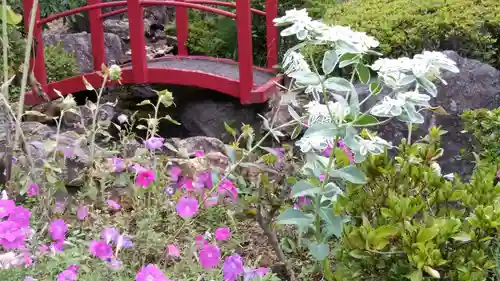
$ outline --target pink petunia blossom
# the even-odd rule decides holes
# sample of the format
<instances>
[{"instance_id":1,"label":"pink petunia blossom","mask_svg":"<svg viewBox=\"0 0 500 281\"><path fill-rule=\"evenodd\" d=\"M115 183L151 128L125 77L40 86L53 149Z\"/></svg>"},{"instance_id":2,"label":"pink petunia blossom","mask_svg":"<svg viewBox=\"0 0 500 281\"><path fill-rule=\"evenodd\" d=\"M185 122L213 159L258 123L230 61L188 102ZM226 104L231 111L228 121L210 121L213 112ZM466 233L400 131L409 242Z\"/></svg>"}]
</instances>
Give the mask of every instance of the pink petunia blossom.
<instances>
[{"instance_id":1,"label":"pink petunia blossom","mask_svg":"<svg viewBox=\"0 0 500 281\"><path fill-rule=\"evenodd\" d=\"M51 248L53 252L63 252L64 250L64 240L62 239L54 242L51 242L50 247Z\"/></svg>"},{"instance_id":2,"label":"pink petunia blossom","mask_svg":"<svg viewBox=\"0 0 500 281\"><path fill-rule=\"evenodd\" d=\"M101 259L104 260L112 257L113 253L111 246L104 241L100 241L94 240L90 243L89 251L92 255Z\"/></svg>"},{"instance_id":3,"label":"pink petunia blossom","mask_svg":"<svg viewBox=\"0 0 500 281\"><path fill-rule=\"evenodd\" d=\"M15 207L15 202L12 200L0 200L0 218L3 218L9 215L13 208L14 209Z\"/></svg>"},{"instance_id":4,"label":"pink petunia blossom","mask_svg":"<svg viewBox=\"0 0 500 281\"><path fill-rule=\"evenodd\" d=\"M78 219L82 221L85 220L88 215L89 211L89 210L88 206L78 206L76 214Z\"/></svg>"},{"instance_id":5,"label":"pink petunia blossom","mask_svg":"<svg viewBox=\"0 0 500 281\"><path fill-rule=\"evenodd\" d=\"M153 171L149 170L144 170L139 172L136 178L136 184L144 188L146 188L153 183L155 179L155 175Z\"/></svg>"},{"instance_id":6,"label":"pink petunia blossom","mask_svg":"<svg viewBox=\"0 0 500 281\"><path fill-rule=\"evenodd\" d=\"M168 245L167 244L168 255L175 257L180 257L180 249L176 246L172 244Z\"/></svg>"},{"instance_id":7,"label":"pink petunia blossom","mask_svg":"<svg viewBox=\"0 0 500 281\"><path fill-rule=\"evenodd\" d=\"M241 256L236 253L226 258L223 265L223 270L224 280L227 281L236 281L240 275L244 272L243 262Z\"/></svg>"},{"instance_id":8,"label":"pink petunia blossom","mask_svg":"<svg viewBox=\"0 0 500 281\"><path fill-rule=\"evenodd\" d=\"M10 214L9 216L9 220L17 223L23 228L27 228L29 225L30 221L31 213L29 210L22 206L16 206L16 207L12 209Z\"/></svg>"},{"instance_id":9,"label":"pink petunia blossom","mask_svg":"<svg viewBox=\"0 0 500 281\"><path fill-rule=\"evenodd\" d=\"M190 192L194 191L193 181L191 179L184 177L183 177L179 180L178 185L178 186L188 192Z\"/></svg>"},{"instance_id":10,"label":"pink petunia blossom","mask_svg":"<svg viewBox=\"0 0 500 281\"><path fill-rule=\"evenodd\" d=\"M114 210L119 210L121 207L116 201L112 200L107 200L107 203L110 208Z\"/></svg>"},{"instance_id":11,"label":"pink petunia blossom","mask_svg":"<svg viewBox=\"0 0 500 281\"><path fill-rule=\"evenodd\" d=\"M49 232L53 240L64 240L68 230L68 227L64 221L65 220L59 219L51 222Z\"/></svg>"},{"instance_id":12,"label":"pink petunia blossom","mask_svg":"<svg viewBox=\"0 0 500 281\"><path fill-rule=\"evenodd\" d=\"M161 148L164 144L165 139L162 137L151 137L144 142L146 147L150 150L155 150Z\"/></svg>"},{"instance_id":13,"label":"pink petunia blossom","mask_svg":"<svg viewBox=\"0 0 500 281\"><path fill-rule=\"evenodd\" d=\"M39 195L39 188L38 184L35 183L31 183L29 187L28 186L27 195L30 197L34 197Z\"/></svg>"},{"instance_id":14,"label":"pink petunia blossom","mask_svg":"<svg viewBox=\"0 0 500 281\"><path fill-rule=\"evenodd\" d=\"M169 172L171 182L177 182L181 173L181 169L178 167L172 167Z\"/></svg>"},{"instance_id":15,"label":"pink petunia blossom","mask_svg":"<svg viewBox=\"0 0 500 281\"><path fill-rule=\"evenodd\" d=\"M202 249L204 246L208 244L208 241L206 241L203 235L196 235L195 238L195 244L198 249Z\"/></svg>"},{"instance_id":16,"label":"pink petunia blossom","mask_svg":"<svg viewBox=\"0 0 500 281\"><path fill-rule=\"evenodd\" d=\"M67 269L58 274L56 281L76 281L77 279L77 273L74 272L70 270Z\"/></svg>"},{"instance_id":17,"label":"pink petunia blossom","mask_svg":"<svg viewBox=\"0 0 500 281\"><path fill-rule=\"evenodd\" d=\"M215 232L215 236L216 240L220 241L224 241L229 239L230 238L232 233L228 227L220 227L222 228L217 228Z\"/></svg>"},{"instance_id":18,"label":"pink petunia blossom","mask_svg":"<svg viewBox=\"0 0 500 281\"><path fill-rule=\"evenodd\" d=\"M152 264L148 264L140 269L138 273L137 271L136 277L136 281L169 281L164 275L164 274L157 266Z\"/></svg>"},{"instance_id":19,"label":"pink petunia blossom","mask_svg":"<svg viewBox=\"0 0 500 281\"><path fill-rule=\"evenodd\" d=\"M221 259L221 254L220 250L216 245L212 244L207 244L209 245L206 245L200 250L199 255L200 264L205 268L207 269L215 267L218 265Z\"/></svg>"},{"instance_id":20,"label":"pink petunia blossom","mask_svg":"<svg viewBox=\"0 0 500 281\"><path fill-rule=\"evenodd\" d=\"M115 243L120 235L120 233L116 228L112 227L107 227L103 229L100 236L106 243Z\"/></svg>"},{"instance_id":21,"label":"pink petunia blossom","mask_svg":"<svg viewBox=\"0 0 500 281\"><path fill-rule=\"evenodd\" d=\"M124 159L122 159L118 157L113 157L111 160L111 164L113 168L113 171L119 173L125 170L126 168L126 166L123 160Z\"/></svg>"},{"instance_id":22,"label":"pink petunia blossom","mask_svg":"<svg viewBox=\"0 0 500 281\"><path fill-rule=\"evenodd\" d=\"M194 216L198 212L199 208L198 204L198 200L192 197L181 197L176 206L176 210L179 215L184 218L190 218Z\"/></svg>"},{"instance_id":23,"label":"pink petunia blossom","mask_svg":"<svg viewBox=\"0 0 500 281\"><path fill-rule=\"evenodd\" d=\"M250 281L260 277L264 277L269 273L269 269L264 267L262 267L255 269L254 269L246 267L244 269L243 277L243 281Z\"/></svg>"},{"instance_id":24,"label":"pink petunia blossom","mask_svg":"<svg viewBox=\"0 0 500 281\"><path fill-rule=\"evenodd\" d=\"M206 194L204 194L204 203L206 208L214 206L218 204L218 194L216 193L211 193L210 196Z\"/></svg>"},{"instance_id":25,"label":"pink petunia blossom","mask_svg":"<svg viewBox=\"0 0 500 281\"><path fill-rule=\"evenodd\" d=\"M236 187L229 179L225 179L219 184L218 191L221 195L224 195L228 197L232 200L236 200L238 196L238 191Z\"/></svg>"},{"instance_id":26,"label":"pink petunia blossom","mask_svg":"<svg viewBox=\"0 0 500 281\"><path fill-rule=\"evenodd\" d=\"M20 248L24 247L24 242L26 238L26 233L17 222L8 220L0 222L0 243L4 248L9 249Z\"/></svg>"},{"instance_id":27,"label":"pink petunia blossom","mask_svg":"<svg viewBox=\"0 0 500 281\"><path fill-rule=\"evenodd\" d=\"M205 152L201 150L199 150L192 153L197 157L203 157L205 154Z\"/></svg>"}]
</instances>

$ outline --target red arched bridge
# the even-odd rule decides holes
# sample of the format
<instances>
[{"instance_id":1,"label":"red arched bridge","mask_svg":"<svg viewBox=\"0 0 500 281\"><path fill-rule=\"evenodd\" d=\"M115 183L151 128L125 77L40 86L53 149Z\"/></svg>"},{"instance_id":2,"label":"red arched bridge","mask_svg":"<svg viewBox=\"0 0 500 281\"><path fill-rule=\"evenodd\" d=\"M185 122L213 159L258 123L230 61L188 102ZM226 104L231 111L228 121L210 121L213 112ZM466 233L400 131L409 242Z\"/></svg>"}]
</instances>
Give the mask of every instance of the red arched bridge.
<instances>
[{"instance_id":1,"label":"red arched bridge","mask_svg":"<svg viewBox=\"0 0 500 281\"><path fill-rule=\"evenodd\" d=\"M250 0L238 0L234 3L209 0L134 0L107 2L101 3L101 0L89 0L85 6L55 14L42 19L38 8L35 21L34 37L37 43L31 63L35 78L39 81L43 89L51 99L57 98L56 90L65 95L86 89L82 77L85 77L94 88L100 88L104 79L98 74L105 60L105 50L103 18L127 12L129 22L131 57L131 63L122 65L122 84L160 83L192 86L214 90L239 98L242 104L261 103L266 101L277 91L280 78L276 77L272 67L277 64L278 32L272 21L277 15L277 0L266 0L265 12L250 8ZM87 11L89 15L94 72L80 75L51 83L47 83L42 35L42 26L52 20ZM188 8L211 12L235 19L237 25L238 61L202 56L189 56L186 44L188 37ZM146 54L146 41L144 32L143 7L157 5L175 6L176 19L176 33L178 44L178 55L148 60ZM267 60L267 68L254 67L253 62L251 13L264 16L266 20ZM25 104L37 104L41 102L33 93L26 93ZM25 15L29 15L33 5L33 0L23 0ZM235 13L213 7L213 5L236 8ZM125 7L105 14L101 10L109 7ZM26 29L30 21L25 20Z\"/></svg>"}]
</instances>

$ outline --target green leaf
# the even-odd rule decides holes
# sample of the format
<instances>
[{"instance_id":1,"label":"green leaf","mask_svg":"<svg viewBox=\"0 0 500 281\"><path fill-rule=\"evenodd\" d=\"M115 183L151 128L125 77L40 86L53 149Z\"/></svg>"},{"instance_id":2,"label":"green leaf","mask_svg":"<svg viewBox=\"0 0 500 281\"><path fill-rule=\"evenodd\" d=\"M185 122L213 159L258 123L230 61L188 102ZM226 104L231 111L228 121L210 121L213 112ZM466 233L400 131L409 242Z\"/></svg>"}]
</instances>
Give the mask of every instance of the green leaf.
<instances>
[{"instance_id":1,"label":"green leaf","mask_svg":"<svg viewBox=\"0 0 500 281\"><path fill-rule=\"evenodd\" d=\"M310 252L314 259L318 261L321 261L327 258L329 254L329 246L326 244L319 244L312 242L308 245L308 247Z\"/></svg>"},{"instance_id":2,"label":"green leaf","mask_svg":"<svg viewBox=\"0 0 500 281\"><path fill-rule=\"evenodd\" d=\"M144 100L139 103L135 105L139 106L148 105L153 105L150 100Z\"/></svg>"},{"instance_id":3,"label":"green leaf","mask_svg":"<svg viewBox=\"0 0 500 281\"><path fill-rule=\"evenodd\" d=\"M378 121L374 116L367 114L362 116L353 122L354 125L369 125L378 123Z\"/></svg>"},{"instance_id":4,"label":"green leaf","mask_svg":"<svg viewBox=\"0 0 500 281\"><path fill-rule=\"evenodd\" d=\"M292 198L296 198L302 196L311 196L317 194L320 190L319 188L315 186L311 183L305 180L302 180L298 182L292 187L291 196Z\"/></svg>"},{"instance_id":5,"label":"green leaf","mask_svg":"<svg viewBox=\"0 0 500 281\"><path fill-rule=\"evenodd\" d=\"M357 54L350 53L346 53L341 56L341 60L339 66L341 68L343 68L347 66L355 63L359 61L360 56Z\"/></svg>"},{"instance_id":6,"label":"green leaf","mask_svg":"<svg viewBox=\"0 0 500 281\"><path fill-rule=\"evenodd\" d=\"M424 266L423 269L424 271L433 277L437 279L440 279L440 273L436 270L429 266Z\"/></svg>"},{"instance_id":7,"label":"green leaf","mask_svg":"<svg viewBox=\"0 0 500 281\"><path fill-rule=\"evenodd\" d=\"M431 96L436 97L438 92L437 89L436 85L424 77L419 77L417 80L418 84L424 88Z\"/></svg>"},{"instance_id":8,"label":"green leaf","mask_svg":"<svg viewBox=\"0 0 500 281\"><path fill-rule=\"evenodd\" d=\"M11 25L15 25L19 24L22 20L22 16L16 13L12 10L10 6L6 5L8 6L5 6L6 12L6 18L5 20L7 24ZM3 18L4 8L1 4L0 7L0 20L2 21L4 20Z\"/></svg>"},{"instance_id":9,"label":"green leaf","mask_svg":"<svg viewBox=\"0 0 500 281\"><path fill-rule=\"evenodd\" d=\"M353 87L352 85L347 79L338 77L331 77L324 81L324 85L327 89L331 90L340 91L352 91Z\"/></svg>"},{"instance_id":10,"label":"green leaf","mask_svg":"<svg viewBox=\"0 0 500 281\"><path fill-rule=\"evenodd\" d=\"M327 75L331 73L335 68L335 67L339 60L339 58L337 54L334 50L329 50L324 53L324 57L322 63L322 68L325 75Z\"/></svg>"},{"instance_id":11,"label":"green leaf","mask_svg":"<svg viewBox=\"0 0 500 281\"><path fill-rule=\"evenodd\" d=\"M297 138L300 134L302 131L303 126L300 124L299 124L295 126L290 138L293 140Z\"/></svg>"},{"instance_id":12,"label":"green leaf","mask_svg":"<svg viewBox=\"0 0 500 281\"><path fill-rule=\"evenodd\" d=\"M452 239L463 242L468 242L472 240L471 236L468 234L464 232L461 232L459 233L455 236L452 237Z\"/></svg>"},{"instance_id":13,"label":"green leaf","mask_svg":"<svg viewBox=\"0 0 500 281\"><path fill-rule=\"evenodd\" d=\"M421 270L419 269L414 271L409 275L409 277L410 281L422 281L423 279L423 275Z\"/></svg>"},{"instance_id":14,"label":"green leaf","mask_svg":"<svg viewBox=\"0 0 500 281\"><path fill-rule=\"evenodd\" d=\"M332 235L334 235L338 238L340 238L342 233L343 227L343 222L344 224L342 217L334 215L334 211L333 208L322 207L320 210L319 214L320 216L326 224L325 226L326 230L326 233L324 238L328 238Z\"/></svg>"},{"instance_id":15,"label":"green leaf","mask_svg":"<svg viewBox=\"0 0 500 281\"><path fill-rule=\"evenodd\" d=\"M338 178L341 178L352 183L357 184L362 184L366 183L365 176L365 174L359 169L355 166L351 165L348 166L337 170L333 170L329 172L330 176Z\"/></svg>"},{"instance_id":16,"label":"green leaf","mask_svg":"<svg viewBox=\"0 0 500 281\"><path fill-rule=\"evenodd\" d=\"M424 243L428 241L434 239L432 238L436 237L439 232L439 228L437 227L432 227L428 228L425 228L421 229L417 235L417 242L420 243Z\"/></svg>"},{"instance_id":17,"label":"green leaf","mask_svg":"<svg viewBox=\"0 0 500 281\"><path fill-rule=\"evenodd\" d=\"M224 126L226 131L232 135L234 138L236 135L236 131L231 127L224 121Z\"/></svg>"},{"instance_id":18,"label":"green leaf","mask_svg":"<svg viewBox=\"0 0 500 281\"><path fill-rule=\"evenodd\" d=\"M356 71L361 82L364 84L368 83L370 79L370 71L368 67L362 63L358 63L356 66Z\"/></svg>"},{"instance_id":19,"label":"green leaf","mask_svg":"<svg viewBox=\"0 0 500 281\"><path fill-rule=\"evenodd\" d=\"M398 233L398 228L393 226L387 225L385 226L377 227L373 233L374 237L378 239L384 239L388 237L392 236Z\"/></svg>"},{"instance_id":20,"label":"green leaf","mask_svg":"<svg viewBox=\"0 0 500 281\"><path fill-rule=\"evenodd\" d=\"M339 133L338 127L336 126L332 123L316 123L311 126L305 131L304 136L311 137L334 137L338 135Z\"/></svg>"},{"instance_id":21,"label":"green leaf","mask_svg":"<svg viewBox=\"0 0 500 281\"><path fill-rule=\"evenodd\" d=\"M379 82L381 81L376 81L371 83L370 82L369 87L370 92L372 95L376 95L381 92L382 88L382 83Z\"/></svg>"},{"instance_id":22,"label":"green leaf","mask_svg":"<svg viewBox=\"0 0 500 281\"><path fill-rule=\"evenodd\" d=\"M278 216L276 221L278 224L287 225L296 225L302 227L306 227L312 224L313 220L311 217L307 216L301 211L293 208L290 208Z\"/></svg>"}]
</instances>

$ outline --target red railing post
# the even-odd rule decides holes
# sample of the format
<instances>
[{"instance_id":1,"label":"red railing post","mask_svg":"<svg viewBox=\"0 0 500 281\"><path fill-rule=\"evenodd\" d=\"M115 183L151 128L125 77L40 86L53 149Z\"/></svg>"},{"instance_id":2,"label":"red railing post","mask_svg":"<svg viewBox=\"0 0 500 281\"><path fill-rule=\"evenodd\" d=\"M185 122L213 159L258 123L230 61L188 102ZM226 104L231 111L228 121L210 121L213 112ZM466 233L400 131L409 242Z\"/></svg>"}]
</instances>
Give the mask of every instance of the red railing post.
<instances>
[{"instance_id":1,"label":"red railing post","mask_svg":"<svg viewBox=\"0 0 500 281\"><path fill-rule=\"evenodd\" d=\"M278 29L274 25L273 20L277 17L278 9L277 0L266 0L265 13L266 11L266 34L267 56L267 68L273 68L278 62Z\"/></svg>"},{"instance_id":2,"label":"red railing post","mask_svg":"<svg viewBox=\"0 0 500 281\"><path fill-rule=\"evenodd\" d=\"M89 16L90 32L92 49L93 63L93 67L95 71L100 71L102 68L102 66L105 62L105 54L104 29L101 17L102 12L101 9L95 9L89 11ZM88 5L99 4L102 0L88 0Z\"/></svg>"},{"instance_id":3,"label":"red railing post","mask_svg":"<svg viewBox=\"0 0 500 281\"><path fill-rule=\"evenodd\" d=\"M35 51L34 58L32 57L30 61L31 65L31 69L33 69L35 77L41 85L44 91L47 92L47 78L45 65L44 54L44 47L41 27L38 23L40 19L40 9L38 4L36 11L35 18L35 23L33 31L33 36ZM24 23L26 32L28 32L30 23L31 13L33 6L33 0L23 0L24 19Z\"/></svg>"},{"instance_id":4,"label":"red railing post","mask_svg":"<svg viewBox=\"0 0 500 281\"><path fill-rule=\"evenodd\" d=\"M184 7L176 6L175 14L176 20L176 31L178 51L178 55L184 56L188 56L188 52L186 44L188 39L188 9ZM184 0L177 0L180 2L184 2Z\"/></svg>"},{"instance_id":5,"label":"red railing post","mask_svg":"<svg viewBox=\"0 0 500 281\"><path fill-rule=\"evenodd\" d=\"M240 82L239 91L240 102L243 104L247 104L251 102L251 91L253 87L253 62L252 39L251 13L250 6L250 0L236 0L236 16L237 30L238 52L239 74L239 78Z\"/></svg>"},{"instance_id":6,"label":"red railing post","mask_svg":"<svg viewBox=\"0 0 500 281\"><path fill-rule=\"evenodd\" d=\"M144 31L143 8L140 0L128 0L127 3L129 23L130 39L131 52L132 60L132 72L134 76L134 83L147 83L147 70L146 43Z\"/></svg>"}]
</instances>

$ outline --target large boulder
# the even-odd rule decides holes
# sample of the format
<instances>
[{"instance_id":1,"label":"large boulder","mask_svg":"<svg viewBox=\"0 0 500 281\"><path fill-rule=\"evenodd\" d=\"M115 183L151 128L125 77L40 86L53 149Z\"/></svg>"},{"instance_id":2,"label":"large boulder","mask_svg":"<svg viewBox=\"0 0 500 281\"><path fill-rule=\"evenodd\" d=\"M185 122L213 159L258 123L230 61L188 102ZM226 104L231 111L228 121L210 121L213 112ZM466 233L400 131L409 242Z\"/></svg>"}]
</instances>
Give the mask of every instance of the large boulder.
<instances>
[{"instance_id":1,"label":"large boulder","mask_svg":"<svg viewBox=\"0 0 500 281\"><path fill-rule=\"evenodd\" d=\"M463 158L461 151L471 148L471 135L463 132L463 125L460 116L465 110L481 108L493 109L500 106L500 71L489 65L473 59L463 58L453 51L443 51L445 55L456 62L460 73L445 72L442 77L448 85L438 83L438 96L431 101L431 105L443 107L449 115L443 115L429 111L424 111L425 121L412 135L414 140L428 133L429 128L433 126L440 126L448 132L442 139L442 146L445 152L440 161L443 173L453 173L457 172L463 175L470 174L474 165ZM385 139L390 140L397 144L409 134L406 124L394 121L379 128L379 132ZM367 96L368 90L363 86L357 86L361 96ZM376 99L371 99L366 104L367 109L375 104ZM380 97L385 96L381 93Z\"/></svg>"},{"instance_id":2,"label":"large boulder","mask_svg":"<svg viewBox=\"0 0 500 281\"><path fill-rule=\"evenodd\" d=\"M64 34L48 33L43 34L43 43L46 45L56 45L60 43L65 50L72 53L76 56L81 72L86 73L93 72L92 41L89 33L83 32L79 33ZM125 53L123 43L118 35L109 33L105 33L105 63L108 64L116 62L122 58Z\"/></svg>"}]
</instances>

